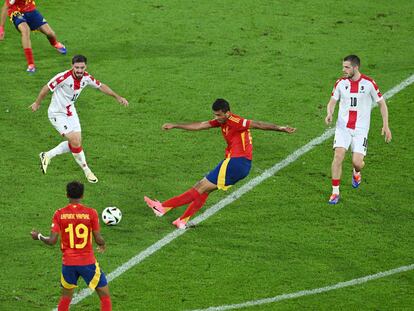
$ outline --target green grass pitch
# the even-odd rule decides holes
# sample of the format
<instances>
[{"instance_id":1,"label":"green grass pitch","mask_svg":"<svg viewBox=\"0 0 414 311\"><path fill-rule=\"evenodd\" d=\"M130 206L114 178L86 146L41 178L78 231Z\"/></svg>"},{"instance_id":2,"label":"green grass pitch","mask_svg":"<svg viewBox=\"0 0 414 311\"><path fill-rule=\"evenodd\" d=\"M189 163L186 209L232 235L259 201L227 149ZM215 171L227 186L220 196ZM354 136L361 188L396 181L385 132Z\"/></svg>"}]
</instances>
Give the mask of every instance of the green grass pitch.
<instances>
[{"instance_id":1,"label":"green grass pitch","mask_svg":"<svg viewBox=\"0 0 414 311\"><path fill-rule=\"evenodd\" d=\"M161 125L166 122L204 121L211 118L210 104L218 97L227 98L234 112L248 118L295 126L299 130L293 135L253 130L254 158L250 180L324 132L325 108L334 82L341 74L341 58L353 52L361 57L363 73L375 78L383 93L414 73L413 6L412 1L247 1L189 1L95 1L69 1L37 1L38 7L68 49L68 56L59 56L40 33L32 33L32 42L38 73L28 76L19 34L7 23L5 40L0 42L1 219L0 224L0 310L52 310L59 300L61 255L58 245L52 248L31 240L29 233L33 227L47 234L54 210L66 204L64 185L71 180L87 181L69 153L53 159L46 175L42 175L38 166L38 154L57 145L61 139L47 120L48 96L38 112L32 113L28 107L35 99L41 87L55 74L69 68L72 55L82 53L89 58L88 71L130 101L130 108L121 107L112 99L92 89L85 90L77 102L83 133L83 144L89 165L100 180L97 185L87 184L84 203L101 211L108 206L118 206L123 212L123 221L116 227L101 227L108 246L106 254L96 254L101 266L107 274L172 231L171 222L183 212L183 207L159 219L144 205L143 196L148 195L163 200L186 190L223 158L225 144L218 130L195 132L174 131L162 132ZM414 86L409 86L388 101L393 142L387 146L380 135L382 120L378 109L373 110L368 153L360 190L351 189L350 156L344 165L341 191L344 198L337 207L326 203L330 193L331 139L318 146L215 215L180 237L110 283L114 310L150 310L158 311L187 310L237 303L322 287L414 263L414 178L413 144ZM410 271L356 286L310 296L244 309L254 311L293 310L414 310L414 272ZM99 310L99 299L94 295L73 306L71 310ZM229 194L217 191L209 197L205 210Z\"/></svg>"}]
</instances>

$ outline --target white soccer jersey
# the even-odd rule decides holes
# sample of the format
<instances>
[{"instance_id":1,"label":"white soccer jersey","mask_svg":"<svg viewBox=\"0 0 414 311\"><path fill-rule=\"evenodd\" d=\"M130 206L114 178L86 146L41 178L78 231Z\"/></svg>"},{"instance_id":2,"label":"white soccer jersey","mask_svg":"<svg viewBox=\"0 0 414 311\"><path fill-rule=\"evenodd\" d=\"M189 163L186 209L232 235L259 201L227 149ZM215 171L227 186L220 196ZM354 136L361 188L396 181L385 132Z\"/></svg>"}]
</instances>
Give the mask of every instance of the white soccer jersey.
<instances>
[{"instance_id":1,"label":"white soccer jersey","mask_svg":"<svg viewBox=\"0 0 414 311\"><path fill-rule=\"evenodd\" d=\"M335 85L332 92L332 98L340 101L337 123L337 128L364 129L369 129L372 103L380 101L383 97L379 90L379 89L374 80L362 74L360 79L356 81L347 78L343 78L336 81Z\"/></svg>"},{"instance_id":2,"label":"white soccer jersey","mask_svg":"<svg viewBox=\"0 0 414 311\"><path fill-rule=\"evenodd\" d=\"M51 102L49 106L48 113L49 115L58 114L64 114L69 117L77 114L74 104L83 89L88 85L94 88L98 88L101 86L101 82L95 79L90 75L86 71L81 79L77 79L73 74L72 70L67 70L69 71L62 72L53 77L47 84L51 92L53 92Z\"/></svg>"}]
</instances>

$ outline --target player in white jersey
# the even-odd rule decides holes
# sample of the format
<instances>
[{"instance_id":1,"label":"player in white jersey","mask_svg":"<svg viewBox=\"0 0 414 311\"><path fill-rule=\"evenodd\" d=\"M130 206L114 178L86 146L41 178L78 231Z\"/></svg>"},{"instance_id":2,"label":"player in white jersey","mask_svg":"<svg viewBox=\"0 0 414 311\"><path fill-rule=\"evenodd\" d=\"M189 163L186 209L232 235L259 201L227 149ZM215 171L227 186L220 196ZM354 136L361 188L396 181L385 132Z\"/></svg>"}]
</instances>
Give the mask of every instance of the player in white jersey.
<instances>
[{"instance_id":1,"label":"player in white jersey","mask_svg":"<svg viewBox=\"0 0 414 311\"><path fill-rule=\"evenodd\" d=\"M49 91L53 93L50 105L48 111L48 116L50 121L55 128L66 140L62 142L54 148L46 152L41 152L39 156L40 158L42 172L46 174L47 168L52 158L56 156L70 151L78 164L83 170L88 181L92 183L98 182L97 178L88 167L83 149L81 143L81 127L75 106L75 102L83 89L88 85L98 89L102 92L115 98L121 105L128 106L128 101L114 92L106 85L95 79L85 71L87 62L86 56L81 55L77 55L72 58L72 68L53 77L41 90L35 102L30 106L33 112L40 108L41 101L45 98Z\"/></svg>"},{"instance_id":2,"label":"player in white jersey","mask_svg":"<svg viewBox=\"0 0 414 311\"><path fill-rule=\"evenodd\" d=\"M358 56L354 55L349 55L344 58L343 63L343 78L337 80L333 89L331 98L327 105L327 114L325 121L328 125L332 122L335 106L338 100L340 101L333 148L334 150L334 158L332 164L332 194L329 199L328 203L333 204L338 204L340 196L339 188L342 171L342 163L347 150L351 147L353 168L352 185L355 189L361 184L361 171L365 164L364 159L366 154L372 104L376 102L379 106L383 121L382 133L385 137L387 143L391 141L392 135L388 125L388 109L385 101L375 81L359 72L360 60Z\"/></svg>"}]
</instances>

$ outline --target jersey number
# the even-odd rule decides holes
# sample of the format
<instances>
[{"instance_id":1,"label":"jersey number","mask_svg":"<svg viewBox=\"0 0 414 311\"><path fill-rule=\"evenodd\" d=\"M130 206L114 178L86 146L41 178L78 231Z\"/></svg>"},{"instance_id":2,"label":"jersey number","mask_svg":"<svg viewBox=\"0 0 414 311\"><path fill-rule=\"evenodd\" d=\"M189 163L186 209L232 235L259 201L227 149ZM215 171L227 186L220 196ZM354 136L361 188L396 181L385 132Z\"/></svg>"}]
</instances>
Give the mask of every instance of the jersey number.
<instances>
[{"instance_id":1,"label":"jersey number","mask_svg":"<svg viewBox=\"0 0 414 311\"><path fill-rule=\"evenodd\" d=\"M65 231L69 234L69 238L70 248L83 249L86 245L88 240L89 232L88 227L84 224L78 224L74 229L73 224L69 224ZM84 240L80 243L74 243L74 238L75 234L78 239Z\"/></svg>"},{"instance_id":2,"label":"jersey number","mask_svg":"<svg viewBox=\"0 0 414 311\"><path fill-rule=\"evenodd\" d=\"M79 94L78 92L78 94L74 94L71 100L73 102L76 100Z\"/></svg>"},{"instance_id":3,"label":"jersey number","mask_svg":"<svg viewBox=\"0 0 414 311\"><path fill-rule=\"evenodd\" d=\"M72 112L70 111L71 105L67 105L66 107L67 113L66 111L67 116L72 116Z\"/></svg>"},{"instance_id":4,"label":"jersey number","mask_svg":"<svg viewBox=\"0 0 414 311\"><path fill-rule=\"evenodd\" d=\"M352 107L356 107L357 105L357 98L356 97L352 97L350 98L351 102L350 106Z\"/></svg>"}]
</instances>

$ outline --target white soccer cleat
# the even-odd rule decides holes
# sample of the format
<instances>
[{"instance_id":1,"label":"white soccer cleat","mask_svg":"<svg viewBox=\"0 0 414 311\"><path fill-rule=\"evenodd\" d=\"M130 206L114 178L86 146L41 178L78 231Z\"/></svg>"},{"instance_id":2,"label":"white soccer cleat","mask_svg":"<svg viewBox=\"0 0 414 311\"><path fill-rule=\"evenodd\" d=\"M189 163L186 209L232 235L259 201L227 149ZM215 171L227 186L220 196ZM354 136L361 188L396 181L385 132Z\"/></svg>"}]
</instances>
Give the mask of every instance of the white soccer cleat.
<instances>
[{"instance_id":1,"label":"white soccer cleat","mask_svg":"<svg viewBox=\"0 0 414 311\"><path fill-rule=\"evenodd\" d=\"M47 170L47 168L50 162L50 158L47 156L45 152L41 152L39 155L40 161L40 166L43 173L44 174L46 174Z\"/></svg>"},{"instance_id":2,"label":"white soccer cleat","mask_svg":"<svg viewBox=\"0 0 414 311\"><path fill-rule=\"evenodd\" d=\"M98 182L98 178L94 175L92 171L89 171L85 173L86 179L87 177L88 182L92 183L96 183Z\"/></svg>"}]
</instances>

